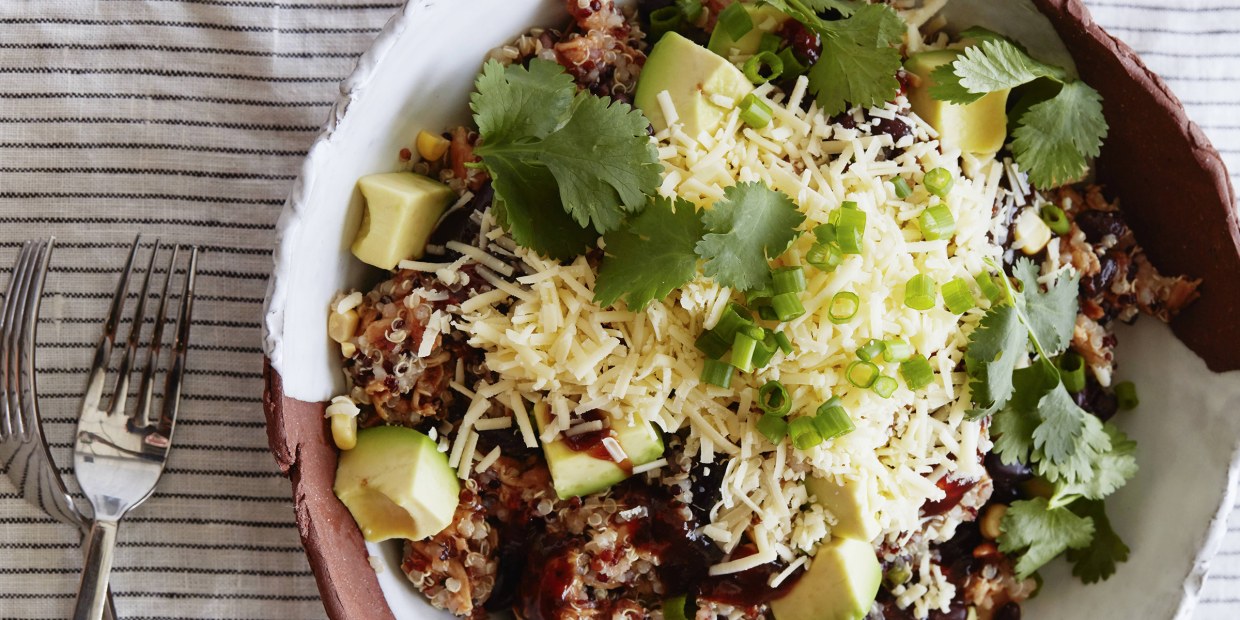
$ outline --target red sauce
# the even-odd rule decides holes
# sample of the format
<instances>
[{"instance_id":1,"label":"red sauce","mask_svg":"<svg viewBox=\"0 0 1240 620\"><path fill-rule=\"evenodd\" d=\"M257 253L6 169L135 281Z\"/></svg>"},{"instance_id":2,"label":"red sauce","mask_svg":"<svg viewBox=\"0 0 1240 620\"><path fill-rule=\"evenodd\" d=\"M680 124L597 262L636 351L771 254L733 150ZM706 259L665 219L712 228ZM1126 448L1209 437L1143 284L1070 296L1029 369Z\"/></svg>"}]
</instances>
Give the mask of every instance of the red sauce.
<instances>
[{"instance_id":1,"label":"red sauce","mask_svg":"<svg viewBox=\"0 0 1240 620\"><path fill-rule=\"evenodd\" d=\"M582 419L586 422L601 421L604 427L600 430L581 433L573 435L562 434L562 438L566 446L576 452L585 453L597 459L614 462L627 473L632 473L633 463L627 458L621 461L616 461L603 443L604 439L618 437L610 425L609 416L603 411L595 409L583 414Z\"/></svg>"},{"instance_id":2,"label":"red sauce","mask_svg":"<svg viewBox=\"0 0 1240 620\"><path fill-rule=\"evenodd\" d=\"M974 479L959 479L948 475L941 478L935 485L945 491L945 497L940 500L927 502L921 509L922 514L926 516L934 516L944 514L959 504L963 496L979 482Z\"/></svg>"},{"instance_id":3,"label":"red sauce","mask_svg":"<svg viewBox=\"0 0 1240 620\"><path fill-rule=\"evenodd\" d=\"M708 577L700 586L699 597L705 599L740 607L757 607L788 594L804 573L803 569L795 572L774 588L768 585L771 577L787 567L781 562L764 564L739 573L720 576ZM738 559L756 553L757 549L751 545L744 545L738 548L732 559Z\"/></svg>"}]
</instances>

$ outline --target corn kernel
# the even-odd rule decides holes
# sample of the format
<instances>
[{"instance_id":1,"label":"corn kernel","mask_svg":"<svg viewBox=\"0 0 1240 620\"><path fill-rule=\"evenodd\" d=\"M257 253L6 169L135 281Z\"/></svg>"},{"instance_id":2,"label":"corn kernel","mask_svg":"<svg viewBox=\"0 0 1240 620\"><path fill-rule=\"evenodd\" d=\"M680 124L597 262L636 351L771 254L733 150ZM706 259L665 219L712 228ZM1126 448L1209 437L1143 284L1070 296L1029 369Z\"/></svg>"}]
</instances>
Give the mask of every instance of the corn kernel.
<instances>
[{"instance_id":1,"label":"corn kernel","mask_svg":"<svg viewBox=\"0 0 1240 620\"><path fill-rule=\"evenodd\" d=\"M1032 256L1043 250L1052 237L1052 232L1033 208L1025 208L1017 218L1014 227L1014 236L1024 254Z\"/></svg>"},{"instance_id":2,"label":"corn kernel","mask_svg":"<svg viewBox=\"0 0 1240 620\"><path fill-rule=\"evenodd\" d=\"M328 334L331 339L339 343L344 343L350 340L354 337L359 321L359 316L355 310L350 310L343 313L333 312L329 314L328 329Z\"/></svg>"},{"instance_id":3,"label":"corn kernel","mask_svg":"<svg viewBox=\"0 0 1240 620\"><path fill-rule=\"evenodd\" d=\"M416 147L419 154L424 160L433 161L442 158L449 148L449 141L441 136L422 130L417 134L416 141Z\"/></svg>"},{"instance_id":4,"label":"corn kernel","mask_svg":"<svg viewBox=\"0 0 1240 620\"><path fill-rule=\"evenodd\" d=\"M336 446L341 450L349 450L355 447L357 442L357 423L356 416L341 414L331 415L331 427L333 439Z\"/></svg>"},{"instance_id":5,"label":"corn kernel","mask_svg":"<svg viewBox=\"0 0 1240 620\"><path fill-rule=\"evenodd\" d=\"M340 343L342 357L347 358L351 358L355 354L357 350L357 346L351 342Z\"/></svg>"},{"instance_id":6,"label":"corn kernel","mask_svg":"<svg viewBox=\"0 0 1240 620\"><path fill-rule=\"evenodd\" d=\"M1001 535L1001 521L1009 506L996 503L987 508L979 524L979 528L982 535L989 540L995 540Z\"/></svg>"}]
</instances>

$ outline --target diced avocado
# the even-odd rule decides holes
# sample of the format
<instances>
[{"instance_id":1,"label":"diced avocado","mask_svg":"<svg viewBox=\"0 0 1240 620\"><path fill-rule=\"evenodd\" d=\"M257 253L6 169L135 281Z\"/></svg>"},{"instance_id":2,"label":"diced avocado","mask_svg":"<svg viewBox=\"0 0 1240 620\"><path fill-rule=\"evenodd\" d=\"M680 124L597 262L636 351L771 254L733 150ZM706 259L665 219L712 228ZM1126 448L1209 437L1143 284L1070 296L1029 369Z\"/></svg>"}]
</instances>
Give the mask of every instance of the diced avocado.
<instances>
[{"instance_id":1,"label":"diced avocado","mask_svg":"<svg viewBox=\"0 0 1240 620\"><path fill-rule=\"evenodd\" d=\"M826 510L836 517L837 523L832 529L832 536L842 537L869 542L879 535L881 529L873 511L870 507L864 481L852 479L836 480L832 478L809 477L806 482L807 489Z\"/></svg>"},{"instance_id":2,"label":"diced avocado","mask_svg":"<svg viewBox=\"0 0 1240 620\"><path fill-rule=\"evenodd\" d=\"M448 464L447 457L429 437L413 429L391 426L382 426L358 431L355 447L340 456L334 488L334 492L349 510L367 541L375 542L396 538L418 540L437 534L450 524L458 504L460 487L455 472Z\"/></svg>"},{"instance_id":3,"label":"diced avocado","mask_svg":"<svg viewBox=\"0 0 1240 620\"><path fill-rule=\"evenodd\" d=\"M659 40L649 54L637 84L634 100L635 104L647 117L656 132L667 128L668 124L658 99L660 93L667 90L685 134L695 137L703 132L714 134L726 117L728 111L711 101L712 95L720 95L736 102L755 88L739 69L722 57L674 32L669 32Z\"/></svg>"},{"instance_id":4,"label":"diced avocado","mask_svg":"<svg viewBox=\"0 0 1240 620\"><path fill-rule=\"evenodd\" d=\"M881 566L870 543L842 537L834 537L819 548L810 567L787 595L771 602L771 609L776 620L860 620L866 616L874 602L882 577Z\"/></svg>"},{"instance_id":5,"label":"diced avocado","mask_svg":"<svg viewBox=\"0 0 1240 620\"><path fill-rule=\"evenodd\" d=\"M905 69L918 76L919 82L909 90L908 98L914 112L938 131L940 141L946 148L957 148L965 152L980 154L993 154L1003 147L1006 136L1007 123L1006 108L1009 90L995 91L970 104L965 105L953 104L935 99L930 94L930 88L935 84L931 74L937 67L955 60L961 51L952 49L944 49L912 55L905 63Z\"/></svg>"},{"instance_id":6,"label":"diced avocado","mask_svg":"<svg viewBox=\"0 0 1240 620\"><path fill-rule=\"evenodd\" d=\"M420 258L437 221L455 196L448 186L421 175L408 172L396 172L364 176L357 182L366 204L363 220L352 246L352 252L359 259L371 265L385 269L394 269L400 260Z\"/></svg>"},{"instance_id":7,"label":"diced avocado","mask_svg":"<svg viewBox=\"0 0 1240 620\"><path fill-rule=\"evenodd\" d=\"M610 427L618 443L628 457L627 463L619 464L607 458L597 450L578 451L570 448L563 435L550 442L543 442L543 448L556 492L561 499L583 496L602 491L628 478L633 467L652 462L662 456L664 449L661 434L638 414L634 412L632 425L624 421L611 421ZM545 404L539 402L532 411L540 434L551 421L551 414Z\"/></svg>"},{"instance_id":8,"label":"diced avocado","mask_svg":"<svg viewBox=\"0 0 1240 620\"><path fill-rule=\"evenodd\" d=\"M785 22L790 19L788 15L770 5L759 5L747 4L743 6L751 18L754 28L738 40L733 40L722 27L717 26L713 31L708 44L708 49L725 58L729 57L733 50L742 55L751 55L757 52L760 45L763 34L774 32Z\"/></svg>"}]
</instances>

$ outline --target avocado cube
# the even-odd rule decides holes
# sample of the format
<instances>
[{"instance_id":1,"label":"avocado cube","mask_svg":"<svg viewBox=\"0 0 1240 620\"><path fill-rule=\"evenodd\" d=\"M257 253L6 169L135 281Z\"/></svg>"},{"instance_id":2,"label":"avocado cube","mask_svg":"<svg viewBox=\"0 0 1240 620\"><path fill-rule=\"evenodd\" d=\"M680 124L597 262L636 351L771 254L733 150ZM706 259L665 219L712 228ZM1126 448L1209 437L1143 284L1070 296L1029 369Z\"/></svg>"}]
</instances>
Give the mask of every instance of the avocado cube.
<instances>
[{"instance_id":1,"label":"avocado cube","mask_svg":"<svg viewBox=\"0 0 1240 620\"><path fill-rule=\"evenodd\" d=\"M769 5L761 5L745 4L744 8L751 18L754 28L737 40L732 39L723 27L715 27L707 44L708 49L724 58L728 58L733 49L740 55L751 55L756 53L761 43L762 35L776 31L790 18L787 14Z\"/></svg>"},{"instance_id":2,"label":"avocado cube","mask_svg":"<svg viewBox=\"0 0 1240 620\"><path fill-rule=\"evenodd\" d=\"M957 148L964 152L979 154L994 154L1003 147L1007 133L1007 122L1006 109L1009 89L993 92L972 103L964 105L954 104L934 99L929 92L935 83L931 74L937 67L954 61L961 52L954 49L944 49L912 55L905 63L905 69L919 78L918 83L909 90L908 98L914 112L939 132L939 139L944 148Z\"/></svg>"},{"instance_id":3,"label":"avocado cube","mask_svg":"<svg viewBox=\"0 0 1240 620\"><path fill-rule=\"evenodd\" d=\"M874 548L870 543L842 537L835 537L820 546L809 568L788 594L770 603L775 620L860 620L867 615L875 599L882 577L882 571Z\"/></svg>"},{"instance_id":4,"label":"avocado cube","mask_svg":"<svg viewBox=\"0 0 1240 620\"><path fill-rule=\"evenodd\" d=\"M437 534L451 523L459 501L460 489L455 470L449 466L446 455L440 452L436 443L424 434L409 428L392 426L380 426L358 431L355 447L340 454L333 491L349 510L368 542L377 542L394 538L418 540Z\"/></svg>"},{"instance_id":5,"label":"avocado cube","mask_svg":"<svg viewBox=\"0 0 1240 620\"><path fill-rule=\"evenodd\" d=\"M364 176L357 183L366 203L363 219L352 246L352 253L365 263L387 270L394 269L401 260L421 258L427 242L440 216L456 196L448 186L424 176L409 172L394 172Z\"/></svg>"},{"instance_id":6,"label":"avocado cube","mask_svg":"<svg viewBox=\"0 0 1240 620\"><path fill-rule=\"evenodd\" d=\"M833 536L849 538L866 542L871 541L882 532L874 512L870 507L864 481L855 479L836 480L830 477L809 477L806 482L807 489L820 505L836 517L837 522L831 531Z\"/></svg>"},{"instance_id":7,"label":"avocado cube","mask_svg":"<svg viewBox=\"0 0 1240 620\"><path fill-rule=\"evenodd\" d=\"M623 463L617 463L610 459L605 451L599 449L577 450L570 446L563 433L551 442L543 442L543 449L557 495L562 499L583 496L603 491L631 476L633 467L649 463L661 457L664 451L664 447L660 432L637 413L633 413L633 423L611 420L611 436L615 438L629 459ZM540 434L553 420L549 410L545 403L538 403L532 411Z\"/></svg>"},{"instance_id":8,"label":"avocado cube","mask_svg":"<svg viewBox=\"0 0 1240 620\"><path fill-rule=\"evenodd\" d=\"M722 57L674 32L669 32L656 43L649 55L639 78L634 97L635 106L645 114L656 132L666 129L669 125L658 99L660 93L667 90L685 134L695 138L701 133L713 134L723 123L730 111L712 102L712 96L720 95L736 102L754 89L753 85L738 68Z\"/></svg>"}]
</instances>

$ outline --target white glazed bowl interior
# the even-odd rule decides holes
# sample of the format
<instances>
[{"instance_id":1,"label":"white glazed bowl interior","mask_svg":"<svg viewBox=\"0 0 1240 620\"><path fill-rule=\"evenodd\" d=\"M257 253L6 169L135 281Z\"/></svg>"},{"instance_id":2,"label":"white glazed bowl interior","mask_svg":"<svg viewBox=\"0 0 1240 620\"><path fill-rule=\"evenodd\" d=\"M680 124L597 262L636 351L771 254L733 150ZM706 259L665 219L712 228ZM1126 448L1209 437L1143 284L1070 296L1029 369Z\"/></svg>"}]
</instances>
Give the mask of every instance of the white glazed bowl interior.
<instances>
[{"instance_id":1,"label":"white glazed bowl interior","mask_svg":"<svg viewBox=\"0 0 1240 620\"><path fill-rule=\"evenodd\" d=\"M397 169L397 152L410 144L418 129L438 130L468 120L468 95L486 52L532 27L563 24L562 1L426 0L412 2L391 22L348 81L321 138L312 149L279 227L279 242L266 322L266 349L289 397L312 402L325 400L343 390L338 355L325 336L328 303L337 290L369 287L382 276L353 259L348 248L363 208L354 182L365 174ZM1214 374L1165 327L1148 318L1119 332L1119 377L1137 382L1142 402L1137 412L1121 414L1120 423L1139 443L1140 474L1108 504L1114 525L1133 550L1130 558L1108 582L1086 587L1070 576L1062 560L1046 571L1043 594L1025 605L1026 618L1178 618L1190 615L1209 559L1220 543L1238 472L1236 457L1240 443L1240 372ZM378 579L397 619L450 617L431 608L400 572L400 545L370 545L371 553L383 560Z\"/></svg>"}]
</instances>

